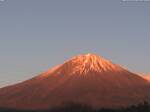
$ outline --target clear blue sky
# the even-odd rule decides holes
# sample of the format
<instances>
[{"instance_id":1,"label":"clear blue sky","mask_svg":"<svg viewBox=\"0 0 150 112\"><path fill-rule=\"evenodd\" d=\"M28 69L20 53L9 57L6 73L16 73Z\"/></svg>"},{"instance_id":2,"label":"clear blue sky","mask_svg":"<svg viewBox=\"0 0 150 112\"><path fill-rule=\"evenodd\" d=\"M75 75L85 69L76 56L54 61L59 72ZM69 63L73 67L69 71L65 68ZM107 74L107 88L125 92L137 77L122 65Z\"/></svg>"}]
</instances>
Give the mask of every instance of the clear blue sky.
<instances>
[{"instance_id":1,"label":"clear blue sky","mask_svg":"<svg viewBox=\"0 0 150 112\"><path fill-rule=\"evenodd\" d=\"M118 64L122 65L130 70L134 72L138 72L149 73L150 71L150 6L150 2L123 2L120 0L4 0L0 2L0 87L18 82L32 77L50 68L55 65L62 63L67 59L71 57L80 54L89 53L94 53L102 56Z\"/></svg>"}]
</instances>

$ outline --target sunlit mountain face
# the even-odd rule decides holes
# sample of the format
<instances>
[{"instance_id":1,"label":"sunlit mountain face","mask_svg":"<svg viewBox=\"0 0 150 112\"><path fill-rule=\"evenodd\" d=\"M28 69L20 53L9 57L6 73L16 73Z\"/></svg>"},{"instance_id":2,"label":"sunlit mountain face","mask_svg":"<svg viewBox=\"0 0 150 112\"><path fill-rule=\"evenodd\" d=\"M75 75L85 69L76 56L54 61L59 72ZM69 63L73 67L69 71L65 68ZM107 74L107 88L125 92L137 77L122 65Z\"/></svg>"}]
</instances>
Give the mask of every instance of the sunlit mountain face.
<instances>
[{"instance_id":1,"label":"sunlit mountain face","mask_svg":"<svg viewBox=\"0 0 150 112\"><path fill-rule=\"evenodd\" d=\"M150 76L146 76L145 78L149 81L150 81Z\"/></svg>"},{"instance_id":2,"label":"sunlit mountain face","mask_svg":"<svg viewBox=\"0 0 150 112\"><path fill-rule=\"evenodd\" d=\"M142 77L147 80L150 81L150 75L143 75Z\"/></svg>"},{"instance_id":3,"label":"sunlit mountain face","mask_svg":"<svg viewBox=\"0 0 150 112\"><path fill-rule=\"evenodd\" d=\"M86 54L84 55L80 55L76 56L57 66L33 78L18 84L10 86L0 89L0 107L12 108L23 109L47 109L49 108L60 107L68 103L76 103L88 105L94 108L98 108L102 107L109 108L115 108L126 107L134 104L138 104L144 101L150 102L150 83L138 75L134 74L118 65L111 62L105 59L100 56L93 54Z\"/></svg>"},{"instance_id":4,"label":"sunlit mountain face","mask_svg":"<svg viewBox=\"0 0 150 112\"><path fill-rule=\"evenodd\" d=\"M137 73L139 76L146 80L150 82L150 74L141 73Z\"/></svg>"}]
</instances>

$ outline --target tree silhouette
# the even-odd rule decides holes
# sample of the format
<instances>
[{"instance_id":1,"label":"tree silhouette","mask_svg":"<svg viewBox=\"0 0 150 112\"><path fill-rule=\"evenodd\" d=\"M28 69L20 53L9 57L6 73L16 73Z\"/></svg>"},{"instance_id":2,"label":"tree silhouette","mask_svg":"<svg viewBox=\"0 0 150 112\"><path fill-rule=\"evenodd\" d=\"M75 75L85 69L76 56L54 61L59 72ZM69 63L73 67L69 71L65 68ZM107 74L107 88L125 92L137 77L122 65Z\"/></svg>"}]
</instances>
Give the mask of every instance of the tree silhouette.
<instances>
[{"instance_id":1,"label":"tree silhouette","mask_svg":"<svg viewBox=\"0 0 150 112\"><path fill-rule=\"evenodd\" d=\"M127 108L115 109L110 109L104 108L97 110L95 110L91 107L86 105L73 103L67 104L62 107L58 108L43 110L20 110L12 109L0 108L0 112L150 112L150 106L148 102L144 101L144 102L137 105L133 105Z\"/></svg>"}]
</instances>

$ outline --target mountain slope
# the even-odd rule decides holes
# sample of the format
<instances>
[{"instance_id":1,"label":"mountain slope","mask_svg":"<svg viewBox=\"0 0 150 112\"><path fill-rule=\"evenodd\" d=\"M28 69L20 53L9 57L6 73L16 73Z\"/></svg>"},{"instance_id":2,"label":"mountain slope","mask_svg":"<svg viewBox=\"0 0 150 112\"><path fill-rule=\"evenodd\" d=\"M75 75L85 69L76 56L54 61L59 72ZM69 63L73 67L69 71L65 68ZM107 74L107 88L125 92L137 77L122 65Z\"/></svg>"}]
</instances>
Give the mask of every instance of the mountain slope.
<instances>
[{"instance_id":1,"label":"mountain slope","mask_svg":"<svg viewBox=\"0 0 150 112\"><path fill-rule=\"evenodd\" d=\"M67 61L63 64L57 66L51 69L46 72L39 75L38 76L24 82L14 85L0 89L0 107L18 108L29 109L44 109L51 108L63 105L63 104L72 102L86 104L95 107L95 108L100 107L117 107L128 106L132 104L137 104L145 100L150 102L150 86L148 82L139 76L128 71L124 69L118 65L114 64L107 60L94 54L88 54L86 55L81 55L74 57L70 60Z\"/></svg>"},{"instance_id":2,"label":"mountain slope","mask_svg":"<svg viewBox=\"0 0 150 112\"><path fill-rule=\"evenodd\" d=\"M146 75L142 76L143 78L149 81L150 81L150 75Z\"/></svg>"},{"instance_id":3,"label":"mountain slope","mask_svg":"<svg viewBox=\"0 0 150 112\"><path fill-rule=\"evenodd\" d=\"M150 76L146 76L148 77L144 77L149 81L150 81Z\"/></svg>"}]
</instances>

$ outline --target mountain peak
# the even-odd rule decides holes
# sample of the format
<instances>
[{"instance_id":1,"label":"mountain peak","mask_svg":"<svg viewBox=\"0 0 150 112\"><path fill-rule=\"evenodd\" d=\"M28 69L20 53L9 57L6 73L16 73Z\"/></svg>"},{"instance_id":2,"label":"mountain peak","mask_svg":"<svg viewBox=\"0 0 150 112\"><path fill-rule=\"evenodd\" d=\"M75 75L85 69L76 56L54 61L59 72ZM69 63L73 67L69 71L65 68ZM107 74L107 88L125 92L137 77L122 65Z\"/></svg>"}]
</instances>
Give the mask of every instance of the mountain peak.
<instances>
[{"instance_id":1,"label":"mountain peak","mask_svg":"<svg viewBox=\"0 0 150 112\"><path fill-rule=\"evenodd\" d=\"M90 73L93 72L101 73L110 72L119 72L125 69L122 68L118 65L114 64L108 60L103 58L103 57L97 55L95 54L89 53L87 54L83 54L73 57L69 60L68 59L65 63L52 68L45 73L40 76L46 76L46 77L53 74L54 75L58 75L62 76L63 73L63 77L65 75L75 75L73 74L78 75L76 74L81 75L87 75L90 71Z\"/></svg>"},{"instance_id":2,"label":"mountain peak","mask_svg":"<svg viewBox=\"0 0 150 112\"><path fill-rule=\"evenodd\" d=\"M85 74L91 71L98 72L116 71L120 70L121 68L120 66L116 65L100 56L99 56L95 54L88 53L88 54L76 56L74 57L70 60L65 63L67 64L71 67L73 68L73 73Z\"/></svg>"},{"instance_id":3,"label":"mountain peak","mask_svg":"<svg viewBox=\"0 0 150 112\"><path fill-rule=\"evenodd\" d=\"M65 63L55 67L51 69L44 74L44 76L49 76L49 74L60 75L74 75L72 74L84 75L88 74L90 72L104 73L105 72L118 72L124 69L122 68L118 65L114 64L111 62L107 60L102 57L95 54L87 53L89 54L83 54L76 56L65 62Z\"/></svg>"},{"instance_id":4,"label":"mountain peak","mask_svg":"<svg viewBox=\"0 0 150 112\"><path fill-rule=\"evenodd\" d=\"M92 53L88 53L86 54L85 55L85 56L90 57L95 57L96 56L97 58L98 55Z\"/></svg>"}]
</instances>

